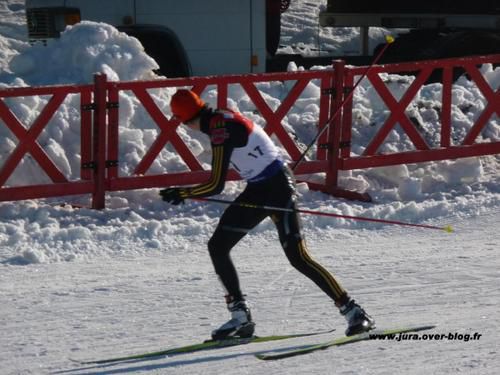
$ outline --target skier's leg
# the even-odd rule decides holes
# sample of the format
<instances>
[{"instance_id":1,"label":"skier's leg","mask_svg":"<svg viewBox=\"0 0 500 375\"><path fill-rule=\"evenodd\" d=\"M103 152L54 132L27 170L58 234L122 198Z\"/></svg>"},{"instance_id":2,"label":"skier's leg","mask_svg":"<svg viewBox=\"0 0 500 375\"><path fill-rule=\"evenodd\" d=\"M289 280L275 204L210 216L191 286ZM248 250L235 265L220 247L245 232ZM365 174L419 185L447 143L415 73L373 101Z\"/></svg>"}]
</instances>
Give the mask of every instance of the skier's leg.
<instances>
[{"instance_id":1,"label":"skier's leg","mask_svg":"<svg viewBox=\"0 0 500 375\"><path fill-rule=\"evenodd\" d=\"M289 261L298 271L302 273L310 279L317 285L335 302L337 306L342 306L350 299L346 291L329 271L311 257L301 233L299 219L297 213L293 212L284 212L272 215L273 220L278 230L281 244ZM295 208L294 200L290 200L286 207L293 209Z\"/></svg>"},{"instance_id":2,"label":"skier's leg","mask_svg":"<svg viewBox=\"0 0 500 375\"><path fill-rule=\"evenodd\" d=\"M250 309L241 291L237 272L231 259L229 254L234 245L254 227L265 218L266 214L263 210L258 210L236 206L230 206L223 214L217 227L212 237L209 241L208 246L210 254L215 270L218 275L221 282L226 291L226 299L227 307L231 315L231 319L212 332L212 338L216 340L225 339L231 337L250 337L254 334L255 325L252 319ZM236 200L250 199L245 192ZM245 202L250 202L250 200L245 200Z\"/></svg>"},{"instance_id":3,"label":"skier's leg","mask_svg":"<svg viewBox=\"0 0 500 375\"><path fill-rule=\"evenodd\" d=\"M300 231L298 216L295 212L287 212L279 215L274 215L274 219L280 235L280 239L284 250L291 264L314 282L328 295L333 299L341 314L345 316L348 324L346 331L347 336L371 330L375 327L375 322L348 294L330 272L312 258L309 253ZM289 207L294 207L292 200Z\"/></svg>"},{"instance_id":4,"label":"skier's leg","mask_svg":"<svg viewBox=\"0 0 500 375\"><path fill-rule=\"evenodd\" d=\"M229 206L224 212L214 233L208 243L209 253L216 272L228 295L232 296L234 300L242 300L243 298L240 286L238 275L230 256L231 249L253 228L264 219L266 215L265 211L237 206Z\"/></svg>"},{"instance_id":5,"label":"skier's leg","mask_svg":"<svg viewBox=\"0 0 500 375\"><path fill-rule=\"evenodd\" d=\"M329 296L333 299L341 314L345 316L348 324L346 335L352 335L358 333L367 331L374 328L375 322L355 301L350 298L348 294L332 274L310 256L301 232L300 221L296 208L295 201L296 195L294 178L290 170L284 168L284 173L280 176L274 182L273 186L275 190L272 196L272 200L266 203L271 206L285 207L294 210L290 212L274 212L271 216L277 227L281 243L286 255L293 266L302 273L314 282Z\"/></svg>"}]
</instances>

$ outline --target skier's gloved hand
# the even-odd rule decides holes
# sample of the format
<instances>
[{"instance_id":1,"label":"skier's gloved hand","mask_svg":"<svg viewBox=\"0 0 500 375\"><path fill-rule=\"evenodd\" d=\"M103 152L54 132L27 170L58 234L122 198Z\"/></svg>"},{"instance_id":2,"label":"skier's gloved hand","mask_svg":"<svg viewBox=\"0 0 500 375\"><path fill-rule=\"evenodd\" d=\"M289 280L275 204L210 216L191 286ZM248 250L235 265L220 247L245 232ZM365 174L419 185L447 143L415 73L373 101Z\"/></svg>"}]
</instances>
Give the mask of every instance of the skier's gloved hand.
<instances>
[{"instance_id":1,"label":"skier's gloved hand","mask_svg":"<svg viewBox=\"0 0 500 375\"><path fill-rule=\"evenodd\" d=\"M179 205L180 203L184 203L184 197L182 197L181 190L183 189L177 188L165 188L167 189L160 190L160 195L164 201L168 202L174 205Z\"/></svg>"}]
</instances>

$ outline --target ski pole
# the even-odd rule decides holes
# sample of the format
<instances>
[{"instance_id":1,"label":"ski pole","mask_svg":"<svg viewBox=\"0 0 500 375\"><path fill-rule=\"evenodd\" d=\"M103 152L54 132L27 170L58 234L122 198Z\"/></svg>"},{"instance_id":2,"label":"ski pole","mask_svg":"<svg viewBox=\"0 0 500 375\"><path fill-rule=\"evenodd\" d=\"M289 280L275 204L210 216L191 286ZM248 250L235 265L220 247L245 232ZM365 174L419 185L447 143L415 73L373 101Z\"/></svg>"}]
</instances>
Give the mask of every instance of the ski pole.
<instances>
[{"instance_id":1,"label":"ski pole","mask_svg":"<svg viewBox=\"0 0 500 375\"><path fill-rule=\"evenodd\" d=\"M290 212L296 212L313 215L348 219L362 221L374 222L386 224L390 224L415 227L427 229L441 230L450 233L454 232L450 224L443 227L421 224L408 223L400 221L390 220L371 218L359 216L344 215L324 212L311 210L287 208L254 204L243 202L235 202L227 200L211 198L189 198L198 201L211 202L248 208L269 210L273 211Z\"/></svg>"},{"instance_id":2,"label":"ski pole","mask_svg":"<svg viewBox=\"0 0 500 375\"><path fill-rule=\"evenodd\" d=\"M335 118L339 115L341 110L347 102L351 99L354 94L356 88L378 62L390 44L394 42L394 38L389 35L385 37L386 43L382 49L378 53L370 65L363 74L357 81L347 96L343 100L340 105L331 117L327 121L325 126L318 132L314 138L309 144L304 152L300 156L291 169L293 172L298 165L302 162L306 155L319 138L330 125Z\"/></svg>"}]
</instances>

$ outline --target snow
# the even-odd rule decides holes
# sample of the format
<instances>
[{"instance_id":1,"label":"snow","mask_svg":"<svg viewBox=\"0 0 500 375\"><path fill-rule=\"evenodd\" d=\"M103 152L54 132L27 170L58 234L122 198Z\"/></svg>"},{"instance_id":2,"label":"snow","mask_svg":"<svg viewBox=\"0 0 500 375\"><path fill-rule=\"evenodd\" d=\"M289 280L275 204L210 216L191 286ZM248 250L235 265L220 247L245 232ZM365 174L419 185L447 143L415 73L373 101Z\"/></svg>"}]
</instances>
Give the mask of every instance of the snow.
<instances>
[{"instance_id":1,"label":"snow","mask_svg":"<svg viewBox=\"0 0 500 375\"><path fill-rule=\"evenodd\" d=\"M84 83L96 72L105 72L110 80L152 79L153 75L152 70L159 68L155 61L144 53L142 46L138 40L120 32L110 25L85 21L67 29L63 38L50 45L50 54L47 54L47 49L43 44L39 43L12 58L10 65L13 75L20 77L28 84L32 86L49 84ZM38 64L42 60L47 67L41 71ZM130 69L131 65L135 69Z\"/></svg>"},{"instance_id":2,"label":"snow","mask_svg":"<svg viewBox=\"0 0 500 375\"><path fill-rule=\"evenodd\" d=\"M403 342L367 342L273 363L260 362L251 355L265 350L294 347L321 340L313 338L265 344L83 370L67 359L104 357L187 344L204 337L226 317L221 290L206 252L206 243L225 207L189 201L173 208L158 199L157 188L108 194L104 211L75 207L88 205L88 196L0 203L0 295L2 327L0 361L0 374L100 373L216 374L238 372L253 374L319 374L448 373L495 374L500 361L496 319L500 302L498 289L499 267L500 176L498 155L346 172L341 176L342 187L370 193L375 203L362 203L335 199L299 184L300 206L305 209L442 226L452 224L456 233L390 226L359 221L303 215L302 220L311 253L330 270L376 319L379 326L438 323L435 333L482 333L479 341ZM23 0L0 1L0 88L33 85L88 83L95 71L105 71L111 80L155 79L156 63L146 55L138 42L108 25L85 22L67 29L61 38L44 47L27 43ZM290 267L282 253L271 221L265 221L240 243L232 252L260 335L334 328L339 336L346 325L328 299L314 285ZM323 50L355 51L359 35L357 29L321 30L318 35L317 14L326 1L314 2L294 1L283 19L282 51L300 50L307 54ZM70 96L37 140L69 179L79 179L79 100ZM120 97L121 124L120 175L131 173L159 132L133 95L125 92ZM362 82L354 97L353 153L360 154L390 111L367 82ZM453 141L459 143L484 108L486 101L474 83L462 76L453 87ZM305 145L315 136L319 87L313 82L306 88L297 105L284 117L284 125ZM440 84L428 84L421 89L406 111L419 123L428 144L437 145ZM42 96L5 100L22 123L31 124L48 100ZM11 186L49 181L33 160L26 156L6 184ZM230 87L230 105L248 115L260 125L266 125L241 87ZM148 173L185 170L185 166L172 148L166 146ZM180 128L179 133L203 163L209 163L208 141L203 137ZM276 110L289 86L274 82L258 85L270 107ZM382 146L384 151L413 149L408 137L397 126ZM17 138L0 122L0 166L17 145ZM412 77L393 75L382 77L397 100L411 83ZM480 136L482 143L500 139L498 116L493 116ZM500 85L500 71L487 63L480 70L494 90ZM167 115L171 90L156 90L153 99ZM243 187L242 182L229 182L221 198L233 199ZM215 105L216 92L211 87L202 94L205 100ZM372 43L382 39L386 31L378 28L371 33ZM288 70L302 70L292 63Z\"/></svg>"}]
</instances>

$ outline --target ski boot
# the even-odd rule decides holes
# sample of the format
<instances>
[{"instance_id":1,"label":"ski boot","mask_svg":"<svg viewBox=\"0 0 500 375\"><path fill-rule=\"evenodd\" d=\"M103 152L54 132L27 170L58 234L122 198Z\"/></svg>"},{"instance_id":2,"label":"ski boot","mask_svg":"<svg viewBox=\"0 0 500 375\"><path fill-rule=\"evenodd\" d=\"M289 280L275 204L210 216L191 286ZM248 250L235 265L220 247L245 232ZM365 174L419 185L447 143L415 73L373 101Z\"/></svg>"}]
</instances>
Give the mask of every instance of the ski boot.
<instances>
[{"instance_id":1,"label":"ski boot","mask_svg":"<svg viewBox=\"0 0 500 375\"><path fill-rule=\"evenodd\" d=\"M346 336L350 336L361 333L369 331L375 328L375 323L374 319L365 312L355 301L351 299L344 305L340 309L341 314L347 319L348 326L345 332Z\"/></svg>"},{"instance_id":2,"label":"ski boot","mask_svg":"<svg viewBox=\"0 0 500 375\"><path fill-rule=\"evenodd\" d=\"M249 338L253 336L255 324L252 319L249 307L245 300L233 300L232 297L226 297L227 305L228 309L231 314L231 319L220 327L212 332L212 340L222 340L232 338Z\"/></svg>"}]
</instances>

